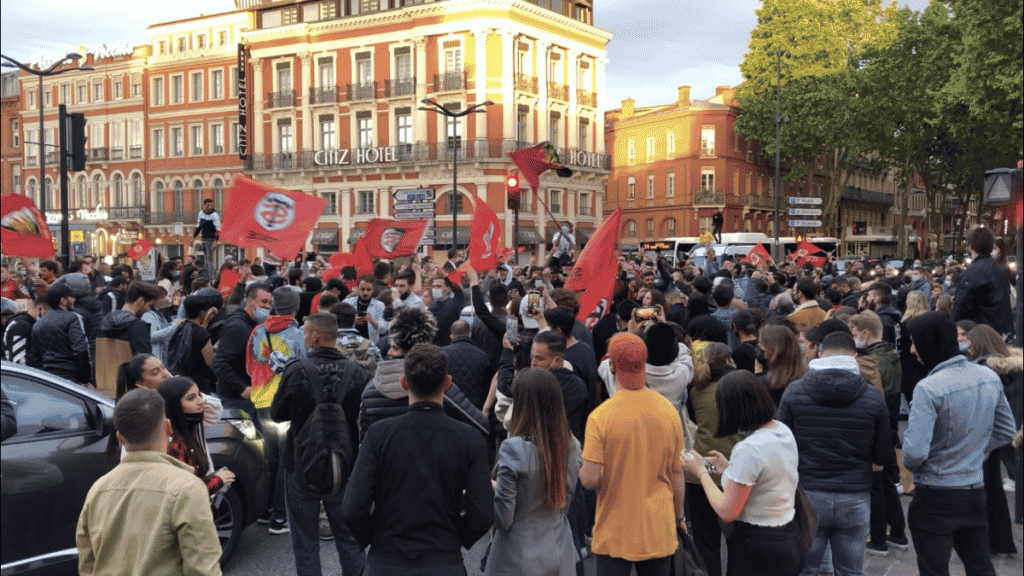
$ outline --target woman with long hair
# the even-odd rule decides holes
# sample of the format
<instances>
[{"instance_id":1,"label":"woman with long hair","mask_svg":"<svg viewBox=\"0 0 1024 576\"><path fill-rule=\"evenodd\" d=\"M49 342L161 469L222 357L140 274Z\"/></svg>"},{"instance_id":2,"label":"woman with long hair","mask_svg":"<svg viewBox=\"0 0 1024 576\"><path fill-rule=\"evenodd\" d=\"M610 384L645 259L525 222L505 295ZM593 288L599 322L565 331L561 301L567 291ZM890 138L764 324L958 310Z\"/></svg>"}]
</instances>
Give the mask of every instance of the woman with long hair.
<instances>
[{"instance_id":1,"label":"woman with long hair","mask_svg":"<svg viewBox=\"0 0 1024 576\"><path fill-rule=\"evenodd\" d=\"M128 392L137 387L147 388L155 391L160 383L172 376L159 358L151 354L142 353L136 355L130 360L122 364L118 369L116 393L115 400L119 400Z\"/></svg>"},{"instance_id":2,"label":"woman with long hair","mask_svg":"<svg viewBox=\"0 0 1024 576\"><path fill-rule=\"evenodd\" d=\"M1019 373L1024 369L1024 351L1020 348L1007 346L1000 334L988 324L977 324L966 334L969 342L968 358L977 363L988 367L997 373L1002 381L1004 392L1014 417L1016 427L1020 429L1022 422L1019 398L1021 394ZM988 510L990 552L1004 554L1016 554L1017 550L1014 541L1010 514L999 463L1004 464L1012 480L1017 474L1014 448L1010 444L994 449L983 462L984 486Z\"/></svg>"},{"instance_id":3,"label":"woman with long hair","mask_svg":"<svg viewBox=\"0 0 1024 576\"><path fill-rule=\"evenodd\" d=\"M514 409L508 436L499 449L495 487L495 529L484 572L489 576L501 575L572 576L576 574L577 553L567 512L576 486L582 461L580 444L570 432L558 381L550 371L538 368L528 368L517 374L512 387Z\"/></svg>"},{"instance_id":4,"label":"woman with long hair","mask_svg":"<svg viewBox=\"0 0 1024 576\"><path fill-rule=\"evenodd\" d=\"M736 369L726 344L715 342L707 345L703 350L703 360L697 369L689 396L689 403L692 408L697 431L693 440L693 451L705 455L715 450L726 458L730 458L733 447L742 439L738 433L720 438L716 436L718 425L718 410L716 400L716 390L720 380ZM709 576L721 576L721 531L717 514L710 504L699 477L687 474L686 499L693 538L697 551L703 560Z\"/></svg>"},{"instance_id":5,"label":"woman with long hair","mask_svg":"<svg viewBox=\"0 0 1024 576\"><path fill-rule=\"evenodd\" d=\"M715 450L710 450L704 459L697 451L684 451L683 466L692 475L698 477L710 506L723 521L732 524L728 540L728 576L796 576L802 569L806 552L795 518L795 498L798 481L798 452L794 435L786 425L776 420L776 408L767 390L752 373L737 369L723 377L718 383L715 392L718 420L715 437L722 438L742 432L748 435L733 447L730 459Z\"/></svg>"},{"instance_id":6,"label":"woman with long hair","mask_svg":"<svg viewBox=\"0 0 1024 576\"><path fill-rule=\"evenodd\" d=\"M777 407L786 388L792 382L802 377L806 370L806 366L798 339L791 330L781 325L767 325L761 328L759 340L763 353L764 364L759 363L762 371L759 375L759 380L765 384L774 403Z\"/></svg>"},{"instance_id":7,"label":"woman with long hair","mask_svg":"<svg viewBox=\"0 0 1024 576\"><path fill-rule=\"evenodd\" d=\"M916 291L912 291L907 294L906 301L906 308L903 314L903 321L905 322L915 317L930 311L927 301L923 293Z\"/></svg>"},{"instance_id":8,"label":"woman with long hair","mask_svg":"<svg viewBox=\"0 0 1024 576\"><path fill-rule=\"evenodd\" d=\"M168 449L168 453L187 465L192 466L195 474L204 481L210 494L214 494L229 487L236 475L225 468L214 472L209 450L206 444L204 428L204 408L205 400L197 385L191 379L183 377L172 377L162 382L157 388L165 403L165 411L172 427L172 437Z\"/></svg>"}]
</instances>

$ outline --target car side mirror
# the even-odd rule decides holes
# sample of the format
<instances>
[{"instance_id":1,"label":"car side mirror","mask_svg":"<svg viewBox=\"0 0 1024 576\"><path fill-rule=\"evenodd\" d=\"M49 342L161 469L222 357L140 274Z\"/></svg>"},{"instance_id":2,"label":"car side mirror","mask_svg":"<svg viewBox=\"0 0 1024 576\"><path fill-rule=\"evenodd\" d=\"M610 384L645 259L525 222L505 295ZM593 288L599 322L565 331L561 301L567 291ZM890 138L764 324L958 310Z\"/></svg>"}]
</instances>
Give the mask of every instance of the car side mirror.
<instances>
[{"instance_id":1,"label":"car side mirror","mask_svg":"<svg viewBox=\"0 0 1024 576\"><path fill-rule=\"evenodd\" d=\"M113 422L107 418L99 404L90 403L88 407L88 411L91 423L97 436L103 438L114 432Z\"/></svg>"}]
</instances>

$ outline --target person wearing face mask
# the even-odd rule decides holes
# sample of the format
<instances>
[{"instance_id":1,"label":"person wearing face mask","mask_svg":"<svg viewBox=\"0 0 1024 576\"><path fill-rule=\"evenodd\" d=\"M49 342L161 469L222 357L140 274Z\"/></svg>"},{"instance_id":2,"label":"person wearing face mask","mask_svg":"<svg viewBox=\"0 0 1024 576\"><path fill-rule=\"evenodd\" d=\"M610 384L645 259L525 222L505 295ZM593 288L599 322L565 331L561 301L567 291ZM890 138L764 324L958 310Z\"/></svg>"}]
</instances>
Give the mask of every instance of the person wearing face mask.
<instances>
[{"instance_id":1,"label":"person wearing face mask","mask_svg":"<svg viewBox=\"0 0 1024 576\"><path fill-rule=\"evenodd\" d=\"M165 312L171 305L171 301L167 292L162 286L158 286L160 294L150 309L145 311L141 316L142 320L150 326L150 338L154 355L162 361L167 359L167 347L178 323L169 321Z\"/></svg>"},{"instance_id":2,"label":"person wearing face mask","mask_svg":"<svg viewBox=\"0 0 1024 576\"><path fill-rule=\"evenodd\" d=\"M394 281L394 287L397 293L394 299L394 308L413 307L426 308L422 298L413 291L416 284L417 274L410 269L399 274Z\"/></svg>"},{"instance_id":3,"label":"person wearing face mask","mask_svg":"<svg viewBox=\"0 0 1024 576\"><path fill-rule=\"evenodd\" d=\"M910 281L909 285L909 289L913 291L919 292L924 296L926 307L931 308L931 284L929 283L925 269L919 265L915 265L908 273L908 277Z\"/></svg>"},{"instance_id":4,"label":"person wearing face mask","mask_svg":"<svg viewBox=\"0 0 1024 576\"><path fill-rule=\"evenodd\" d=\"M166 415L171 424L172 432L167 453L183 463L192 467L196 476L203 480L209 493L214 494L225 492L234 480L235 474L226 468L215 471L205 437L204 422L205 399L195 382L185 377L175 377L165 380L157 387L157 391L164 399Z\"/></svg>"},{"instance_id":5,"label":"person wearing face mask","mask_svg":"<svg viewBox=\"0 0 1024 576\"><path fill-rule=\"evenodd\" d=\"M58 282L43 295L52 310L33 324L28 358L37 359L30 366L41 369L51 374L82 384L87 384L91 378L91 369L89 347L81 317L74 312L74 299L68 286Z\"/></svg>"},{"instance_id":6,"label":"person wearing face mask","mask_svg":"<svg viewBox=\"0 0 1024 576\"><path fill-rule=\"evenodd\" d=\"M987 324L1003 335L1013 332L1013 315L1010 302L1010 282L1007 270L996 261L992 254L995 241L993 232L987 228L980 227L972 231L968 239L968 248L971 254L972 260L968 268L961 273L957 287L951 319L955 322L964 319L969 319L981 324Z\"/></svg>"},{"instance_id":7,"label":"person wearing face mask","mask_svg":"<svg viewBox=\"0 0 1024 576\"><path fill-rule=\"evenodd\" d=\"M440 347L448 345L451 341L450 333L452 324L460 318L461 312L465 306L465 293L460 284L451 282L446 276L440 274L432 279L432 301L428 310L437 318L437 332L434 337L433 343Z\"/></svg>"},{"instance_id":8,"label":"person wearing face mask","mask_svg":"<svg viewBox=\"0 0 1024 576\"><path fill-rule=\"evenodd\" d=\"M249 339L254 329L269 316L272 303L271 289L268 284L254 283L246 288L244 306L229 314L219 330L220 336L211 368L217 380L217 395L222 399L224 407L244 410L249 416L259 430L263 431L256 408L250 399L252 388L251 381L246 369L246 356Z\"/></svg>"},{"instance_id":9,"label":"person wearing face mask","mask_svg":"<svg viewBox=\"0 0 1024 576\"><path fill-rule=\"evenodd\" d=\"M552 239L552 250L548 265L553 272L559 272L563 266L568 266L571 262L571 257L570 253L576 241L571 224L567 222L562 224L559 231L555 233Z\"/></svg>"}]
</instances>

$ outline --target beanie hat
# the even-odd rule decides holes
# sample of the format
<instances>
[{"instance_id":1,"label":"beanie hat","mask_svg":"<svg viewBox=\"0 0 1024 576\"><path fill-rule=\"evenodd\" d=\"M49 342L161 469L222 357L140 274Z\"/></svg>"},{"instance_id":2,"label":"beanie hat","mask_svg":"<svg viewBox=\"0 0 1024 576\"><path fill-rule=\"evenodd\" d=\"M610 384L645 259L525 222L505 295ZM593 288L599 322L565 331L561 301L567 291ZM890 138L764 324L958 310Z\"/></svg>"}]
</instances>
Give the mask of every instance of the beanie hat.
<instances>
[{"instance_id":1,"label":"beanie hat","mask_svg":"<svg viewBox=\"0 0 1024 576\"><path fill-rule=\"evenodd\" d=\"M654 323L646 332L643 337L647 350L648 357L647 363L653 366L666 366L675 361L679 352L679 345L676 340L676 334L672 327L665 323Z\"/></svg>"},{"instance_id":2,"label":"beanie hat","mask_svg":"<svg viewBox=\"0 0 1024 576\"><path fill-rule=\"evenodd\" d=\"M608 346L608 354L612 368L614 372L617 384L622 388L633 390L643 389L646 385L646 375L647 347L639 337L631 333L623 332L612 337Z\"/></svg>"},{"instance_id":3,"label":"beanie hat","mask_svg":"<svg viewBox=\"0 0 1024 576\"><path fill-rule=\"evenodd\" d=\"M300 299L299 294L287 287L280 287L272 290L273 307L277 315L290 315L296 313L299 307Z\"/></svg>"}]
</instances>

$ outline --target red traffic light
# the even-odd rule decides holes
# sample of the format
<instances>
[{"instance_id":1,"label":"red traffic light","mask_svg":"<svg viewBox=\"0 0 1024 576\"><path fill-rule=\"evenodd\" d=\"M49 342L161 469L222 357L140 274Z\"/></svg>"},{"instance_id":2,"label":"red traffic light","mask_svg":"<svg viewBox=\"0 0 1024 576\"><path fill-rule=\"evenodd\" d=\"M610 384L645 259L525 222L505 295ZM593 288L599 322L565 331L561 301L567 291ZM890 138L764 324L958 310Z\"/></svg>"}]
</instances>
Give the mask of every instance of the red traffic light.
<instances>
[{"instance_id":1,"label":"red traffic light","mask_svg":"<svg viewBox=\"0 0 1024 576\"><path fill-rule=\"evenodd\" d=\"M506 185L509 190L514 190L512 189L518 190L519 184L517 176L513 175L509 175L507 178Z\"/></svg>"}]
</instances>

